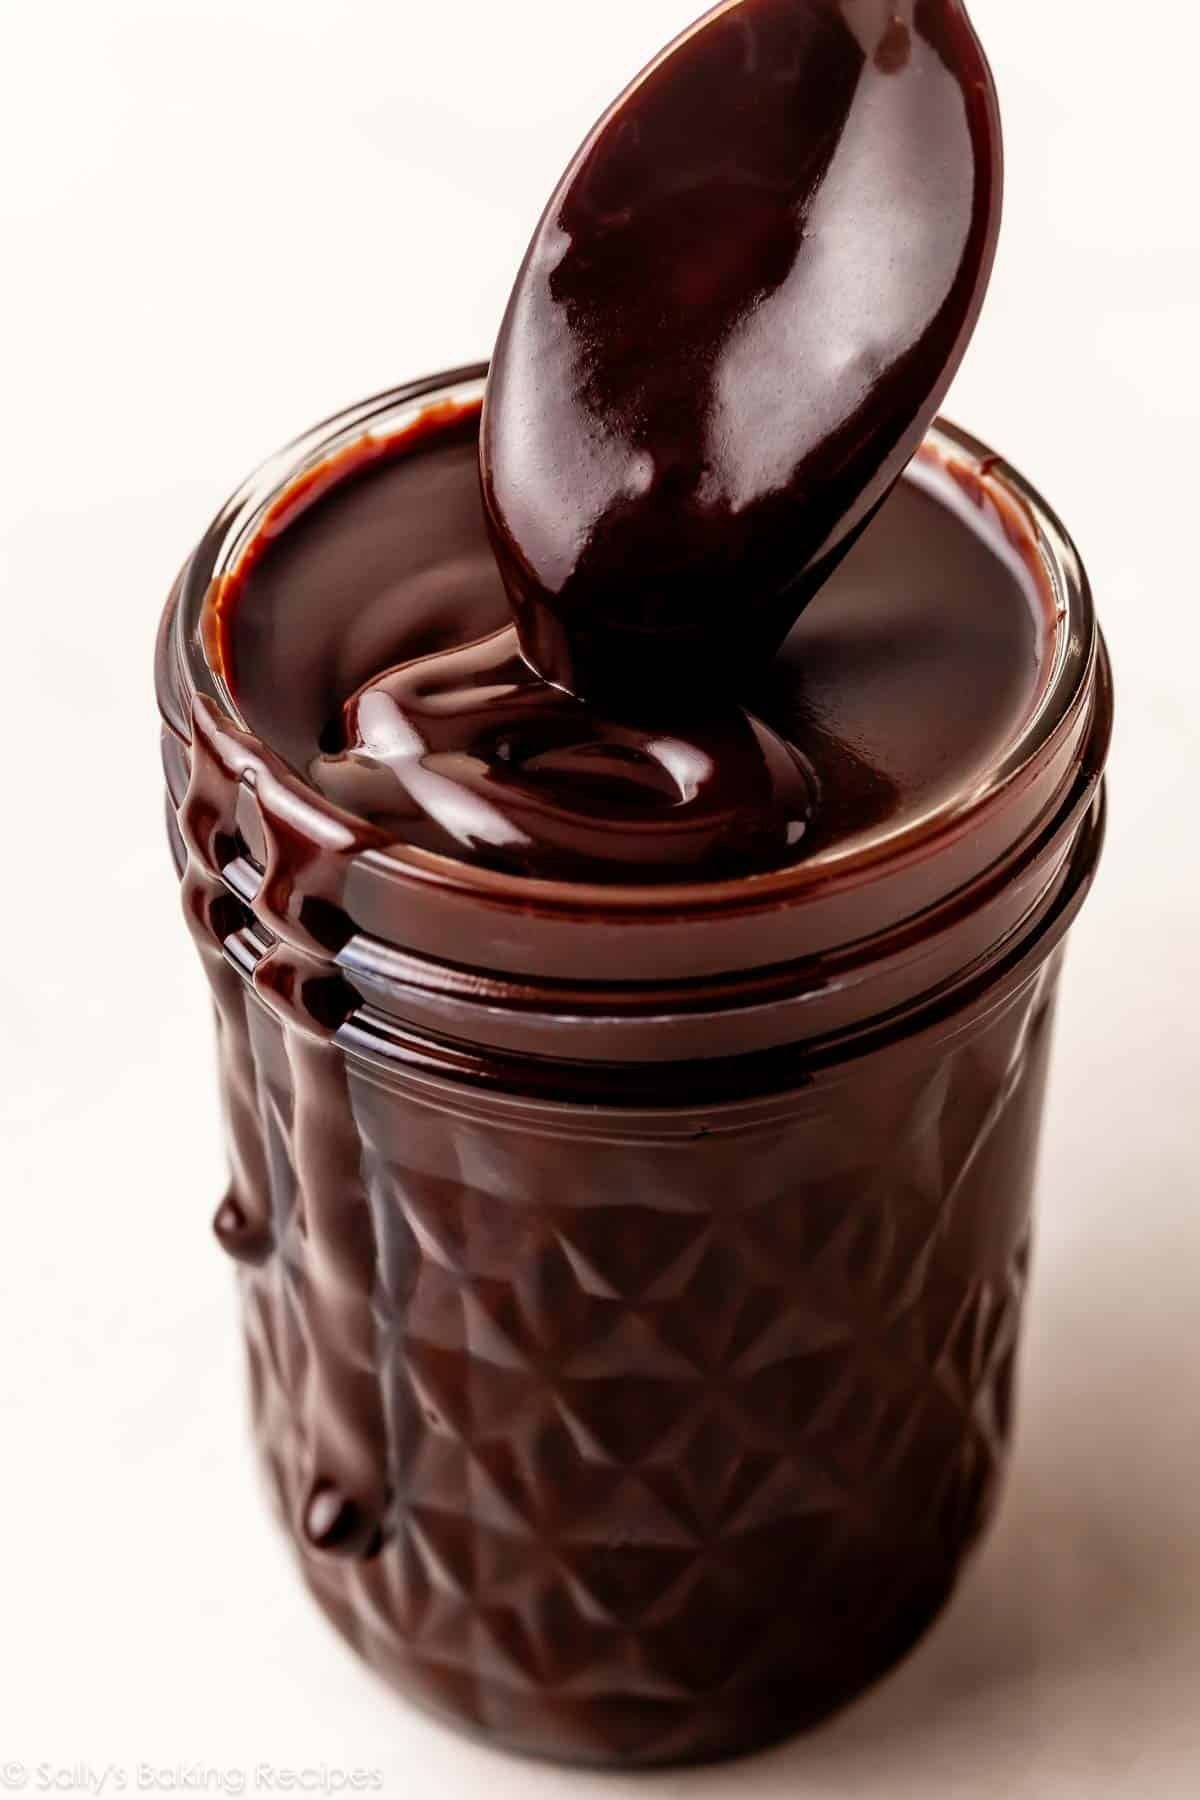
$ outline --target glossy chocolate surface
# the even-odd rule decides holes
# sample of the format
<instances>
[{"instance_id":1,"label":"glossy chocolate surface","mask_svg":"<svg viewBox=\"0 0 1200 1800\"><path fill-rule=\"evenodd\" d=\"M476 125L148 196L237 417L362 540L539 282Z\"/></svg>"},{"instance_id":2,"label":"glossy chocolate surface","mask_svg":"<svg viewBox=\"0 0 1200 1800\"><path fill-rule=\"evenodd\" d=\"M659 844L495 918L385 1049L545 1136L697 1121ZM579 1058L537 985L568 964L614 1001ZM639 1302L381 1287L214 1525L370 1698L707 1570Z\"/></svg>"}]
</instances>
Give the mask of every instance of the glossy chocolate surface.
<instances>
[{"instance_id":1,"label":"glossy chocolate surface","mask_svg":"<svg viewBox=\"0 0 1200 1800\"><path fill-rule=\"evenodd\" d=\"M361 466L334 473L255 545L222 604L229 678L249 725L334 803L373 827L373 840L412 844L512 873L634 883L738 877L796 862L824 848L896 830L984 775L1032 709L1043 675L1046 625L1032 537L1010 522L1010 541L964 491L957 511L912 480L904 482L791 634L780 656L734 701L697 709L658 704L613 715L540 682L520 659L485 532L474 479L475 412L440 412Z\"/></svg>"},{"instance_id":2,"label":"glossy chocolate surface","mask_svg":"<svg viewBox=\"0 0 1200 1800\"><path fill-rule=\"evenodd\" d=\"M960 0L737 0L701 19L643 73L589 136L552 196L519 275L493 357L482 444L484 489L496 547L528 659L550 680L593 699L641 691L678 700L706 689L728 697L767 660L907 463L931 422L972 331L992 264L1000 213L1001 159L998 114L989 72Z\"/></svg>"}]
</instances>

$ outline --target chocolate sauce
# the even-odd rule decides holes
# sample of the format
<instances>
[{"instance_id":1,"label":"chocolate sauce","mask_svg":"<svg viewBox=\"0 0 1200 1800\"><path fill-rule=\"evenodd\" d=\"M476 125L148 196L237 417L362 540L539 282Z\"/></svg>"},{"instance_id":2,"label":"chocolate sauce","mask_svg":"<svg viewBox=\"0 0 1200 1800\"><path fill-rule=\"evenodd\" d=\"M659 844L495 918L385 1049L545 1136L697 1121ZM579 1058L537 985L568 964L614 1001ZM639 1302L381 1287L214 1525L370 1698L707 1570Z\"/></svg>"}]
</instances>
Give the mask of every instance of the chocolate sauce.
<instances>
[{"instance_id":1,"label":"chocolate sauce","mask_svg":"<svg viewBox=\"0 0 1200 1800\"><path fill-rule=\"evenodd\" d=\"M498 868L542 876L660 880L693 873L742 875L783 862L803 838L815 800L815 781L797 752L744 710L730 707L674 730L664 718L654 727L605 719L534 675L520 655L513 629L507 628L481 643L393 670L360 690L344 708L346 752L321 758L310 769L315 784L339 806L372 819L397 840L469 856Z\"/></svg>"},{"instance_id":2,"label":"chocolate sauce","mask_svg":"<svg viewBox=\"0 0 1200 1800\"><path fill-rule=\"evenodd\" d=\"M347 862L365 840L331 820L312 836L295 827L294 785L274 759L260 765L253 740L199 701L193 711L191 769L177 824L187 860L183 876L184 913L213 988L234 1179L212 1222L219 1243L247 1269L272 1264L290 1232L297 1249L285 1277L298 1286L293 1315L300 1323L303 1374L291 1382L292 1401L305 1417L304 1486L294 1523L314 1548L331 1555L360 1557L378 1554L387 1495L387 1432L375 1360L376 1332L371 1286L378 1253L361 1170L361 1155L344 1060L331 1038L359 996L330 967L326 943L312 929L331 909L327 893L340 890ZM237 808L243 782L252 771L264 866L252 913L233 897L224 874L237 854ZM287 1089L274 1116L261 1084L261 1035L266 1021L286 1020ZM227 947L257 921L270 933L269 948L243 973ZM280 1202L279 1154L289 1168L286 1206Z\"/></svg>"},{"instance_id":3,"label":"chocolate sauce","mask_svg":"<svg viewBox=\"0 0 1200 1800\"><path fill-rule=\"evenodd\" d=\"M520 658L482 520L475 480L476 409L440 410L404 435L289 495L222 598L225 670L250 726L337 807L372 826L374 841L413 845L516 874L639 884L752 875L903 825L984 773L1034 704L1042 672L1036 554L1027 529L1011 543L967 495L957 513L921 487L918 464L801 619L768 672L746 685L745 702L604 711L541 682Z\"/></svg>"},{"instance_id":4,"label":"chocolate sauce","mask_svg":"<svg viewBox=\"0 0 1200 1800\"><path fill-rule=\"evenodd\" d=\"M595 127L552 196L517 279L492 362L482 440L483 484L494 544L529 661L551 681L586 696L737 694L748 672L762 667L898 477L924 435L970 337L990 272L1000 217L1000 125L988 67L959 0L742 0L716 8L657 58Z\"/></svg>"}]
</instances>

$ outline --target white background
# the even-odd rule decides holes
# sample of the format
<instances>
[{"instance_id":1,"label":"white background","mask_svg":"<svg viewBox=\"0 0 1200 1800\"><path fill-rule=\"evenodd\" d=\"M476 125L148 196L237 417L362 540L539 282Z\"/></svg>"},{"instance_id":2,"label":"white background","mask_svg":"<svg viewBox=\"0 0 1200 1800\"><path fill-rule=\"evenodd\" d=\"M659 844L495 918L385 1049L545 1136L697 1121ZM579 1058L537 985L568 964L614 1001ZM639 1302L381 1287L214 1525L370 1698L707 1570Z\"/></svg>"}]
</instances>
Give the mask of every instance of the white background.
<instances>
[{"instance_id":1,"label":"white background","mask_svg":"<svg viewBox=\"0 0 1200 1800\"><path fill-rule=\"evenodd\" d=\"M1024 467L1070 523L1091 569L1119 680L1109 853L1069 962L1043 1166L1041 1231L1017 1466L999 1527L945 1622L897 1676L829 1730L739 1768L626 1783L526 1766L458 1741L395 1703L350 1657L311 1607L266 1516L248 1456L231 1276L207 1228L223 1180L206 993L180 918L164 845L150 664L157 612L176 567L226 492L266 453L323 414L394 381L487 353L516 263L549 184L602 104L692 13L692 0L457 0L0 0L0 553L4 834L0 989L0 1765L138 1765L377 1767L395 1797L701 1796L1193 1800L1200 1791L1200 1165L1196 1145L1200 1098L1200 655L1195 438L1200 427L1200 211L1195 202L1200 17L1188 0L1129 9L1083 0L975 0L1006 108L1008 218L991 301L947 411Z\"/></svg>"}]
</instances>

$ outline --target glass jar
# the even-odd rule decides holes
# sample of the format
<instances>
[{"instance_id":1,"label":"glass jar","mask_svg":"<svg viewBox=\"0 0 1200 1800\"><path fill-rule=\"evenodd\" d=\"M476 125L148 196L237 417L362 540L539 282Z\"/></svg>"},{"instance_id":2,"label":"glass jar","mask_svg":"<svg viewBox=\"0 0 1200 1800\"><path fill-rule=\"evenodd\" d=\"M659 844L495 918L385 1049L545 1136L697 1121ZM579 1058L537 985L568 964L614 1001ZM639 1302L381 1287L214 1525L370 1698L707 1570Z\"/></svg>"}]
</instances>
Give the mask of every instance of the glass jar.
<instances>
[{"instance_id":1,"label":"glass jar","mask_svg":"<svg viewBox=\"0 0 1200 1800\"><path fill-rule=\"evenodd\" d=\"M711 1758L750 1748L820 1719L884 1671L930 1623L992 1511L1009 1441L1040 1113L1063 941L1094 873L1103 835L1102 775L1112 721L1108 668L1085 575L1064 530L1018 474L949 425L933 430L910 477L1033 535L1053 623L1038 705L984 782L865 849L826 852L754 881L627 889L535 880L456 864L415 848L352 850L321 797L250 732L221 674L211 623L225 581L268 520L427 407L475 396L485 371L476 367L395 390L329 421L261 469L224 509L184 569L163 617L157 667L171 836L188 918L215 992L232 1170L216 1233L239 1264L257 1440L306 1579L338 1629L401 1692L454 1722L518 1750L613 1766ZM318 903L304 842L339 872L339 906Z\"/></svg>"}]
</instances>

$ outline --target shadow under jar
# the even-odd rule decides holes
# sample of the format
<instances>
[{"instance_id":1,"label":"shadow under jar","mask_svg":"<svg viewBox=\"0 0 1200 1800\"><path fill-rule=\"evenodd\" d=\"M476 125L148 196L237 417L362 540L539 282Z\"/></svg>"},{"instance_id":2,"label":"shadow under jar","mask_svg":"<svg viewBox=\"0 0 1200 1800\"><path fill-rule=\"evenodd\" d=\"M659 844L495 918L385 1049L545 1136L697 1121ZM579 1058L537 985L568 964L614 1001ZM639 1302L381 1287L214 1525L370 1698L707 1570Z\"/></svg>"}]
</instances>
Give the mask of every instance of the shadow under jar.
<instances>
[{"instance_id":1,"label":"shadow under jar","mask_svg":"<svg viewBox=\"0 0 1200 1800\"><path fill-rule=\"evenodd\" d=\"M260 471L228 504L185 567L165 613L157 657L170 832L188 918L215 996L233 1178L216 1230L239 1264L258 1446L308 1583L349 1643L404 1695L503 1746L562 1759L625 1766L723 1757L810 1725L863 1689L912 1643L942 1605L992 1510L1009 1440L1040 1112L1063 939L1092 878L1101 844L1111 689L1086 579L1064 531L1019 475L955 429L937 426L905 479L1023 569L1037 608L1040 667L1029 705L983 776L963 771L925 811L753 878L667 886L614 886L531 879L360 836L242 712L223 665L220 612L235 571L332 486L427 418L477 410L484 372L472 368L385 394L323 425Z\"/></svg>"}]
</instances>

